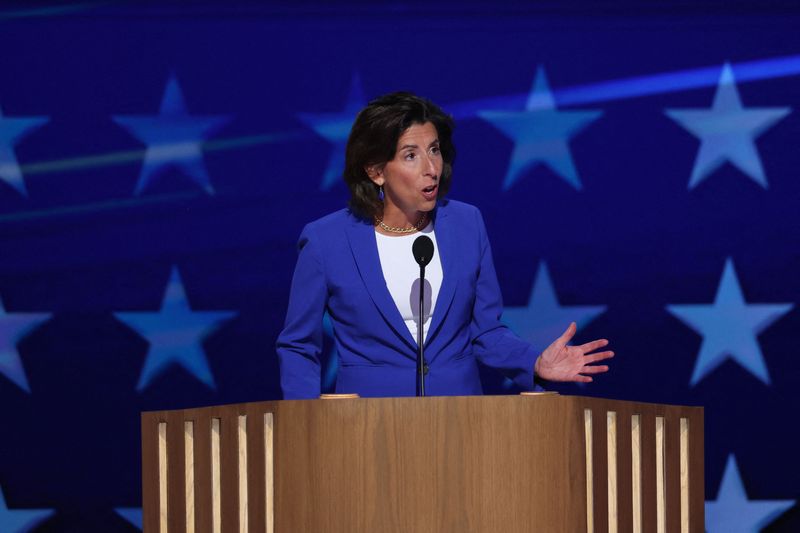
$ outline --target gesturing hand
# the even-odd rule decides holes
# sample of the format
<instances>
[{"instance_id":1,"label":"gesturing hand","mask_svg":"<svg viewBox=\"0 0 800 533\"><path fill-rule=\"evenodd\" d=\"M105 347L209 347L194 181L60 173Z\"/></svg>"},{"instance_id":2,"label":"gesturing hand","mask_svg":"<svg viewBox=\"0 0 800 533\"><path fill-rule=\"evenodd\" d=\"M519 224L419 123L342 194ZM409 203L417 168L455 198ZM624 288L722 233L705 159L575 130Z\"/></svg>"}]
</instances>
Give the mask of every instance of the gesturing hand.
<instances>
[{"instance_id":1,"label":"gesturing hand","mask_svg":"<svg viewBox=\"0 0 800 533\"><path fill-rule=\"evenodd\" d=\"M534 369L535 374L546 380L555 381L589 382L593 381L591 377L583 374L596 374L608 371L608 365L599 365L589 366L590 364L613 357L614 352L608 351L589 353L608 345L608 341L604 339L597 340L577 346L571 346L567 344L575 334L578 327L573 321L564 333L542 352L536 361Z\"/></svg>"}]
</instances>

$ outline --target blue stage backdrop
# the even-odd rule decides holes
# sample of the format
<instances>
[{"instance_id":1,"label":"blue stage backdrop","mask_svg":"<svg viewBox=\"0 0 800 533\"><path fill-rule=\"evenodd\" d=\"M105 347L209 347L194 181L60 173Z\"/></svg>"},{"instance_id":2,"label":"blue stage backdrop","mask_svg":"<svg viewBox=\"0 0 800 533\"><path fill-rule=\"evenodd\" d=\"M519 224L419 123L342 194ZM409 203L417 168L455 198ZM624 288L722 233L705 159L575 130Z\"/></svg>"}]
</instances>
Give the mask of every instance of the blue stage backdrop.
<instances>
[{"instance_id":1,"label":"blue stage backdrop","mask_svg":"<svg viewBox=\"0 0 800 533\"><path fill-rule=\"evenodd\" d=\"M455 2L333 5L321 1L279 6L251 2L133 6L115 1L6 7L0 17L0 531L135 531L141 524L139 411L281 398L274 342L283 322L299 232L305 223L345 205L348 193L341 179L344 143L355 112L377 94L404 89L429 97L455 116L457 153L451 197L480 206L487 224L506 307L505 320L519 334L542 348L574 319L579 324L577 342L607 336L617 354L611 372L587 386L558 386L561 393L706 406L707 531L800 531L797 438L800 306L800 13L773 1L766 12L737 1L710 5L569 2L541 4ZM499 374L483 372L487 393L517 393ZM325 387L334 381L337 359L327 335Z\"/></svg>"}]
</instances>

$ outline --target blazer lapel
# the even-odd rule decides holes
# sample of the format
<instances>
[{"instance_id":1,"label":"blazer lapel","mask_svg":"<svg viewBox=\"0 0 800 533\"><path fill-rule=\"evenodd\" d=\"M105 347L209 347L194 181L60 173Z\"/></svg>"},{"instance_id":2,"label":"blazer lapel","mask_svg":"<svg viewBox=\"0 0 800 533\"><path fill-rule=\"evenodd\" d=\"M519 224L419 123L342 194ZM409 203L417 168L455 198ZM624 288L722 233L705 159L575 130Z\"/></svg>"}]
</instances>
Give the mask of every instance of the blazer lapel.
<instances>
[{"instance_id":1,"label":"blazer lapel","mask_svg":"<svg viewBox=\"0 0 800 533\"><path fill-rule=\"evenodd\" d=\"M433 313L429 331L426 335L425 347L429 344L441 327L452 303L457 283L457 259L454 255L456 250L455 231L448 217L448 211L446 207L440 206L435 214L434 227L443 274L442 282Z\"/></svg>"},{"instance_id":2,"label":"blazer lapel","mask_svg":"<svg viewBox=\"0 0 800 533\"><path fill-rule=\"evenodd\" d=\"M370 225L354 219L347 227L347 235L356 266L370 296L383 318L411 350L409 357L416 353L417 345L396 306L386 285L378 253L374 228Z\"/></svg>"}]
</instances>

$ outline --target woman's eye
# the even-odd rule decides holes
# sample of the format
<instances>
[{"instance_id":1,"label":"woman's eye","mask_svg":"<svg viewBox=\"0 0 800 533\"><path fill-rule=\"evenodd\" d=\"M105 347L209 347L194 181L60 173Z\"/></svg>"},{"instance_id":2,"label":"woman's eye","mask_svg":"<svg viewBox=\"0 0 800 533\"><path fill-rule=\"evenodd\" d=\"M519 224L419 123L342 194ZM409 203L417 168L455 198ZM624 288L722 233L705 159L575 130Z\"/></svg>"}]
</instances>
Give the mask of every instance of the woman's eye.
<instances>
[{"instance_id":1,"label":"woman's eye","mask_svg":"<svg viewBox=\"0 0 800 533\"><path fill-rule=\"evenodd\" d=\"M412 160L415 158L415 154L412 152L413 153L408 153L405 155L405 159L408 160Z\"/></svg>"},{"instance_id":2,"label":"woman's eye","mask_svg":"<svg viewBox=\"0 0 800 533\"><path fill-rule=\"evenodd\" d=\"M437 155L441 153L440 147L436 146L431 148L431 153Z\"/></svg>"}]
</instances>

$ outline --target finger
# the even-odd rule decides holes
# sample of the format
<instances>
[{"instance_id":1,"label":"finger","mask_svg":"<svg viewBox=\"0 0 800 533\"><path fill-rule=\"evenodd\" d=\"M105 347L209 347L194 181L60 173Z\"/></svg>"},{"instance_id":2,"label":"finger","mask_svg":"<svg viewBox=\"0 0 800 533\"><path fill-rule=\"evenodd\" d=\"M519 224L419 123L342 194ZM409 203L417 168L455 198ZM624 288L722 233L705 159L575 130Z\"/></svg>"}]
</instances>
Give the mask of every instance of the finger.
<instances>
[{"instance_id":1,"label":"finger","mask_svg":"<svg viewBox=\"0 0 800 533\"><path fill-rule=\"evenodd\" d=\"M571 322L567 329L565 331L555 342L561 345L566 345L572 338L576 334L577 327L575 322Z\"/></svg>"},{"instance_id":2,"label":"finger","mask_svg":"<svg viewBox=\"0 0 800 533\"><path fill-rule=\"evenodd\" d=\"M600 353L589 354L585 355L583 360L585 364L589 364L611 358L615 355L613 351L598 352Z\"/></svg>"},{"instance_id":3,"label":"finger","mask_svg":"<svg viewBox=\"0 0 800 533\"><path fill-rule=\"evenodd\" d=\"M580 345L579 348L585 353L591 352L600 348L607 346L609 342L607 339L600 339L593 341Z\"/></svg>"},{"instance_id":4,"label":"finger","mask_svg":"<svg viewBox=\"0 0 800 533\"><path fill-rule=\"evenodd\" d=\"M596 365L592 366L585 366L581 371L582 374L595 374L607 372L610 368L606 365Z\"/></svg>"},{"instance_id":5,"label":"finger","mask_svg":"<svg viewBox=\"0 0 800 533\"><path fill-rule=\"evenodd\" d=\"M578 374L572 378L573 383L574 382L589 383L593 381L591 377Z\"/></svg>"}]
</instances>

